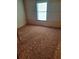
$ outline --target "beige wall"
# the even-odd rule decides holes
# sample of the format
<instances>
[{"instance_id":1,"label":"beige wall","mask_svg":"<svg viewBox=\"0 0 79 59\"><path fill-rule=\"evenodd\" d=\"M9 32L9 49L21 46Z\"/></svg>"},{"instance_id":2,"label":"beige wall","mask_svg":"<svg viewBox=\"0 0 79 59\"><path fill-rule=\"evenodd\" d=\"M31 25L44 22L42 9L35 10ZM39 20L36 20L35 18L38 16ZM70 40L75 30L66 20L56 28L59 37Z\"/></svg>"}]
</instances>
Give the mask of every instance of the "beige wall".
<instances>
[{"instance_id":1,"label":"beige wall","mask_svg":"<svg viewBox=\"0 0 79 59\"><path fill-rule=\"evenodd\" d=\"M26 20L25 15L24 9L23 0L17 0L17 28L19 28L26 24L26 21L25 18Z\"/></svg>"},{"instance_id":2,"label":"beige wall","mask_svg":"<svg viewBox=\"0 0 79 59\"><path fill-rule=\"evenodd\" d=\"M61 8L61 3L60 2L62 1L58 0L48 0L48 16L47 21L38 21L36 17L36 11L35 4L35 0L26 0L25 2L25 6L27 14L28 23L30 24L34 24L47 26L56 27L60 27L61 25L61 21L60 16L61 18L60 12L61 14L60 10L61 12L60 8L61 10L60 6Z\"/></svg>"}]
</instances>

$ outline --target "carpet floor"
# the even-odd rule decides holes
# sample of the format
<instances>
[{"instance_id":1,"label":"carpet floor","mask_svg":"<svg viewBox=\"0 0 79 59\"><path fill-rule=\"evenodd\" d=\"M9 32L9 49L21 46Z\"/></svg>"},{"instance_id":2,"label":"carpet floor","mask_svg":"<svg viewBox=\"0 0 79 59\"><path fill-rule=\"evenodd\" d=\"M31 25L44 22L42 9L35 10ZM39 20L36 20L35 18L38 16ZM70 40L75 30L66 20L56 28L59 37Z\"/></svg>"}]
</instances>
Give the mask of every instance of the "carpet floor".
<instances>
[{"instance_id":1,"label":"carpet floor","mask_svg":"<svg viewBox=\"0 0 79 59\"><path fill-rule=\"evenodd\" d=\"M62 30L58 29L45 27L40 26L36 26L28 25L29 26L25 26L19 29L18 30L18 35L19 39L17 41L17 48L18 58L21 59L60 59L60 55L59 57L60 53L58 52L60 52L59 48L60 49L61 33L60 31Z\"/></svg>"}]
</instances>

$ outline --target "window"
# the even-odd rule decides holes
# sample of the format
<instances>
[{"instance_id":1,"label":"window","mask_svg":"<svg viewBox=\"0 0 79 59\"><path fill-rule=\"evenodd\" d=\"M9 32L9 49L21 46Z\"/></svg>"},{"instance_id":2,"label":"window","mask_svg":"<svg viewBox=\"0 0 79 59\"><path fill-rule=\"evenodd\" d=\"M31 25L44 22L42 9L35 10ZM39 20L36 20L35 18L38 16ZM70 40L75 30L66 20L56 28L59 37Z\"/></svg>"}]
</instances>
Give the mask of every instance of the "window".
<instances>
[{"instance_id":1,"label":"window","mask_svg":"<svg viewBox=\"0 0 79 59\"><path fill-rule=\"evenodd\" d=\"M37 20L39 20L46 21L47 19L47 2L42 2L44 3L37 3Z\"/></svg>"}]
</instances>

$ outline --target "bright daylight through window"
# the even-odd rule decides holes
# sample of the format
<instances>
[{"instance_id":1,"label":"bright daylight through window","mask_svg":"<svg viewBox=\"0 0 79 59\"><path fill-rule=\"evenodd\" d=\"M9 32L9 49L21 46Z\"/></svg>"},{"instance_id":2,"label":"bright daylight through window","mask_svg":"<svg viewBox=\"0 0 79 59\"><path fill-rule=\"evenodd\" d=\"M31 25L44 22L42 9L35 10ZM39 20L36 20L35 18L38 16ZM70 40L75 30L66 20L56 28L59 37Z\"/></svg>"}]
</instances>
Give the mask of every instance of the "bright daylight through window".
<instances>
[{"instance_id":1,"label":"bright daylight through window","mask_svg":"<svg viewBox=\"0 0 79 59\"><path fill-rule=\"evenodd\" d=\"M42 2L44 3L37 3L37 20L39 20L46 21L47 19L47 2Z\"/></svg>"}]
</instances>

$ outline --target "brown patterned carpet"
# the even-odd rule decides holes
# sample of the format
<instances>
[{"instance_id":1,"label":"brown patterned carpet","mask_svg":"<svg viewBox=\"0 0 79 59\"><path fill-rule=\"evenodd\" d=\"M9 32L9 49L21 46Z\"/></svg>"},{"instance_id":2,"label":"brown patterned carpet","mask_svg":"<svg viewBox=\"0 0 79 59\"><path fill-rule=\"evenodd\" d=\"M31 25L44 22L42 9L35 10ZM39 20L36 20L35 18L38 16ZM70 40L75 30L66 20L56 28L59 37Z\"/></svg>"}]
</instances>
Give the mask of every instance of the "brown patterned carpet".
<instances>
[{"instance_id":1,"label":"brown patterned carpet","mask_svg":"<svg viewBox=\"0 0 79 59\"><path fill-rule=\"evenodd\" d=\"M61 40L60 36L61 38L60 34L61 36L60 31L62 30L58 29L50 28L39 26L34 26L31 25L23 27L18 30L18 35L20 39L20 42L18 39L17 43L18 42L17 48L18 46L18 51L17 49L18 53L17 51L18 55L18 58L21 59L60 59L60 49L59 44L60 46L60 38Z\"/></svg>"}]
</instances>

